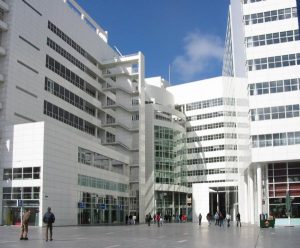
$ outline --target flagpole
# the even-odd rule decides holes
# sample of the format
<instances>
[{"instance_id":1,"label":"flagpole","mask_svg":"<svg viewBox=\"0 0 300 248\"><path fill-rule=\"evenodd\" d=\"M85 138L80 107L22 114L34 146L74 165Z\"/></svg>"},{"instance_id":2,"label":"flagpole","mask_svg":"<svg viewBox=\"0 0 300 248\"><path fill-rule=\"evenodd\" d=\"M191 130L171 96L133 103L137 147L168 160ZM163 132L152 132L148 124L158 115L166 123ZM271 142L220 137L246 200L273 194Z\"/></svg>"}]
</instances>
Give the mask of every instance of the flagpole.
<instances>
[{"instance_id":1,"label":"flagpole","mask_svg":"<svg viewBox=\"0 0 300 248\"><path fill-rule=\"evenodd\" d=\"M169 63L169 79L168 79L170 86L171 84L171 65Z\"/></svg>"}]
</instances>

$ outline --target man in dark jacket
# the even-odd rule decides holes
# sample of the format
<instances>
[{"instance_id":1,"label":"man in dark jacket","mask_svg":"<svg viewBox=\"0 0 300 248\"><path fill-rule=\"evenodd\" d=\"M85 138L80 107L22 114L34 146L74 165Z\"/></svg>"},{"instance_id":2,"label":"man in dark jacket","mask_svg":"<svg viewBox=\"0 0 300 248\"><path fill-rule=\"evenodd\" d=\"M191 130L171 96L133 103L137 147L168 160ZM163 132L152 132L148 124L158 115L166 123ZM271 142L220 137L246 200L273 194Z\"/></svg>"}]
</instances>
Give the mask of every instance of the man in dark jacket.
<instances>
[{"instance_id":1,"label":"man in dark jacket","mask_svg":"<svg viewBox=\"0 0 300 248\"><path fill-rule=\"evenodd\" d=\"M51 209L52 208L48 207L48 211L45 214L43 218L43 221L46 225L46 231L45 235L46 237L46 241L48 241L48 229L50 232L50 241L54 240L52 238L52 229L53 229L52 225L55 221L55 217L53 213L52 214Z\"/></svg>"},{"instance_id":2,"label":"man in dark jacket","mask_svg":"<svg viewBox=\"0 0 300 248\"><path fill-rule=\"evenodd\" d=\"M22 217L22 221L21 230L20 240L28 240L28 236L27 238L28 232L28 225L30 217L31 212L29 209L25 211Z\"/></svg>"}]
</instances>

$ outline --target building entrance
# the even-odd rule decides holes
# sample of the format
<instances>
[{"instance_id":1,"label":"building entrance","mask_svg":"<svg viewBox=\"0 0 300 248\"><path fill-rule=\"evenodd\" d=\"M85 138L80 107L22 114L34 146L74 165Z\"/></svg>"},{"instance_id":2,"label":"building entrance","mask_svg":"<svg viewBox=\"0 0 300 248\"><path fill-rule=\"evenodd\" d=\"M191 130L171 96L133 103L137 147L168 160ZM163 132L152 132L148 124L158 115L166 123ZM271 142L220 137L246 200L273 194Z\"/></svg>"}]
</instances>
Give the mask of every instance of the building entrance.
<instances>
[{"instance_id":1,"label":"building entrance","mask_svg":"<svg viewBox=\"0 0 300 248\"><path fill-rule=\"evenodd\" d=\"M3 225L21 225L21 219L25 208L15 207L3 207L2 218ZM39 208L27 207L26 208L26 209L30 209L31 212L29 221L29 225L32 226L38 226L39 220Z\"/></svg>"},{"instance_id":2,"label":"building entrance","mask_svg":"<svg viewBox=\"0 0 300 248\"><path fill-rule=\"evenodd\" d=\"M217 210L222 212L224 216L228 213L233 217L236 213L237 211L238 197L238 188L235 186L232 186L228 187L214 187L210 188L209 199L209 209L210 213L214 214Z\"/></svg>"}]
</instances>

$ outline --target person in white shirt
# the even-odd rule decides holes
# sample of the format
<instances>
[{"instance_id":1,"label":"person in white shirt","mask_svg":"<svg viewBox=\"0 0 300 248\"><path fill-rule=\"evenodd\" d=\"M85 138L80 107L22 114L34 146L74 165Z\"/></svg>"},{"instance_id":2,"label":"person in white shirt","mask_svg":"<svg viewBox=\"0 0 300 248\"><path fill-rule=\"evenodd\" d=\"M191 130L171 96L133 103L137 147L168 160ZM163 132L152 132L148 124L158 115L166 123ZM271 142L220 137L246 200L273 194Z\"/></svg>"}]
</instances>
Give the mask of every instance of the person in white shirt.
<instances>
[{"instance_id":1,"label":"person in white shirt","mask_svg":"<svg viewBox=\"0 0 300 248\"><path fill-rule=\"evenodd\" d=\"M230 225L231 218L230 214L227 213L226 216L227 223L227 227L231 226Z\"/></svg>"}]
</instances>

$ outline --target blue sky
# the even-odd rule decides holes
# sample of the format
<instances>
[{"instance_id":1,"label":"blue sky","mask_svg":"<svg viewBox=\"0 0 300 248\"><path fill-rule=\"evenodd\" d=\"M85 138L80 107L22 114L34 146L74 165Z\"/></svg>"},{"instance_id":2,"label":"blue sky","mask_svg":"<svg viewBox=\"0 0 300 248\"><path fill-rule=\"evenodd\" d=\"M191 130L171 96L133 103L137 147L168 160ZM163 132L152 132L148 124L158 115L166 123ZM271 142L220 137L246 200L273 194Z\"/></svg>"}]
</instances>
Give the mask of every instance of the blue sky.
<instances>
[{"instance_id":1,"label":"blue sky","mask_svg":"<svg viewBox=\"0 0 300 248\"><path fill-rule=\"evenodd\" d=\"M228 7L229 0L77 0L78 4L83 7L86 11L103 29L108 31L109 37L109 44L118 48L123 55L134 53L141 51L145 56L145 69L146 77L161 76L168 80L169 76L169 64L171 69L171 85L208 78L221 75Z\"/></svg>"}]
</instances>

